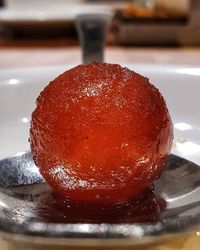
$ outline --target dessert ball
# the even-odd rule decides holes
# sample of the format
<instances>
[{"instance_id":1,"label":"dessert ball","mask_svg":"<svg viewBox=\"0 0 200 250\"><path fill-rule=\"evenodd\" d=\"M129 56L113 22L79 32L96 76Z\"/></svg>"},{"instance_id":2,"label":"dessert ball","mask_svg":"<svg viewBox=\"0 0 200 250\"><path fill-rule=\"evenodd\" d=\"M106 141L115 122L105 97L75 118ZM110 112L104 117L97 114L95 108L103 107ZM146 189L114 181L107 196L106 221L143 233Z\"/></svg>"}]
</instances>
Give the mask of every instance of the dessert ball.
<instances>
[{"instance_id":1,"label":"dessert ball","mask_svg":"<svg viewBox=\"0 0 200 250\"><path fill-rule=\"evenodd\" d=\"M135 72L115 64L97 63L80 65L65 72L47 85L37 98L36 107L32 115L30 134L30 142L33 158L41 173L45 179L59 195L76 202L95 202L110 204L121 202L133 199L149 187L154 180L158 178L165 165L166 158L170 152L173 136L171 119L164 100L158 89L151 84L148 79Z\"/></svg>"}]
</instances>

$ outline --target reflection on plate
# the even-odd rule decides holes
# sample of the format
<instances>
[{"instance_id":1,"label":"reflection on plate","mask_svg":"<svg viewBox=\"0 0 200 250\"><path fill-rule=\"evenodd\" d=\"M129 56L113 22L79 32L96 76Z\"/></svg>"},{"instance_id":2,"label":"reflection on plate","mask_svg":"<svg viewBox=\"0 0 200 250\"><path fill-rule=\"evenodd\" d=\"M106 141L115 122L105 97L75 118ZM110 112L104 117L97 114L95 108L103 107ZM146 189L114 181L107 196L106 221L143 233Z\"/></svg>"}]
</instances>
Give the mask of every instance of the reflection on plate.
<instances>
[{"instance_id":1,"label":"reflection on plate","mask_svg":"<svg viewBox=\"0 0 200 250\"><path fill-rule=\"evenodd\" d=\"M34 236L30 241L39 242L38 237L42 237L42 241L51 244L52 240L56 241L58 245L62 244L60 240L67 246L71 244L78 246L85 245L114 244L114 241L124 246L157 242L163 237L168 235L172 236L195 232L199 229L200 221L200 167L197 165L172 154L168 159L165 170L162 173L161 177L154 183L154 187L147 190L136 199L111 205L90 203L77 203L61 197L57 196L47 184L41 179L37 168L34 164L30 153L22 155L14 156L9 160L4 160L0 161L0 235L5 232L9 240L14 234L16 242L21 239L20 235L23 235L23 240L27 240L29 236ZM27 180L34 180L38 183L31 185L27 185ZM22 183L26 185L21 186Z\"/></svg>"}]
</instances>

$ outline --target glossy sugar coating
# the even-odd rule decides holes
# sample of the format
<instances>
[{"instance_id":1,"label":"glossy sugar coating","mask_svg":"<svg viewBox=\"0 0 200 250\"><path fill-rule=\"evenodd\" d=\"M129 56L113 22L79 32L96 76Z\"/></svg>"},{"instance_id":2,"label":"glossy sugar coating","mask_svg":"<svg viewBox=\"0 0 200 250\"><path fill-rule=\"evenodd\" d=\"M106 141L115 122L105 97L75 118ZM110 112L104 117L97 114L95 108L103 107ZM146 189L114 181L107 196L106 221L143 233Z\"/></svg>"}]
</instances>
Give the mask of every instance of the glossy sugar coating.
<instances>
[{"instance_id":1,"label":"glossy sugar coating","mask_svg":"<svg viewBox=\"0 0 200 250\"><path fill-rule=\"evenodd\" d=\"M156 88L144 77L128 69L115 64L97 63L91 63L73 68L60 75L45 88L37 99L36 108L32 115L30 134L30 142L34 161L39 168L41 173L49 184L61 195L77 202L89 202L112 203L120 202L134 198L145 190L160 174L163 169L166 158L170 152L173 134L171 120L164 99Z\"/></svg>"}]
</instances>

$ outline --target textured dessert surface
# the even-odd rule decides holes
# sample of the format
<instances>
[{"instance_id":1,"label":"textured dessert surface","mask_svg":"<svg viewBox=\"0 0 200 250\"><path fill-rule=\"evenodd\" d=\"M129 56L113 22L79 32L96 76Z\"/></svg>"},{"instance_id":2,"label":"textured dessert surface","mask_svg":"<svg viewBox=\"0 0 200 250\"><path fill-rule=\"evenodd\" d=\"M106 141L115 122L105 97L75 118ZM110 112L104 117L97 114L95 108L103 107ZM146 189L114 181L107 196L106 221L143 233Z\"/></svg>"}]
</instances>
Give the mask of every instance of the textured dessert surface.
<instances>
[{"instance_id":1,"label":"textured dessert surface","mask_svg":"<svg viewBox=\"0 0 200 250\"><path fill-rule=\"evenodd\" d=\"M128 69L115 64L97 63L80 65L60 75L45 88L37 99L36 108L32 115L30 134L30 140L33 158L41 173L57 193L76 201L101 202L110 203L121 202L135 197L144 191L160 174L164 166L165 159L170 152L172 140L172 123L164 99L156 88L150 83L148 79Z\"/></svg>"}]
</instances>

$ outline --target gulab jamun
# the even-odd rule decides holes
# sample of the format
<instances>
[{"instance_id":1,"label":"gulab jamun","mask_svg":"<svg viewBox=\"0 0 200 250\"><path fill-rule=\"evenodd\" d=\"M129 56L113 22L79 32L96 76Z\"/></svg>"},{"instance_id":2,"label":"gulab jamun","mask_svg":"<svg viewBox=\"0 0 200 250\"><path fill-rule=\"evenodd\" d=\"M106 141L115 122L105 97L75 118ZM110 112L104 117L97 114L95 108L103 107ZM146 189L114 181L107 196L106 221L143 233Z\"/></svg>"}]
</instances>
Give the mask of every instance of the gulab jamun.
<instances>
[{"instance_id":1,"label":"gulab jamun","mask_svg":"<svg viewBox=\"0 0 200 250\"><path fill-rule=\"evenodd\" d=\"M170 152L173 135L172 122L165 102L157 88L150 83L148 79L135 72L116 64L98 63L89 63L91 64L80 65L65 72L49 83L37 98L36 107L32 115L30 134L30 142L33 158L41 173L45 179L59 195L77 202L90 202L110 204L126 201L132 199L140 194L151 185L153 181L159 177L165 165L166 158Z\"/></svg>"}]
</instances>

